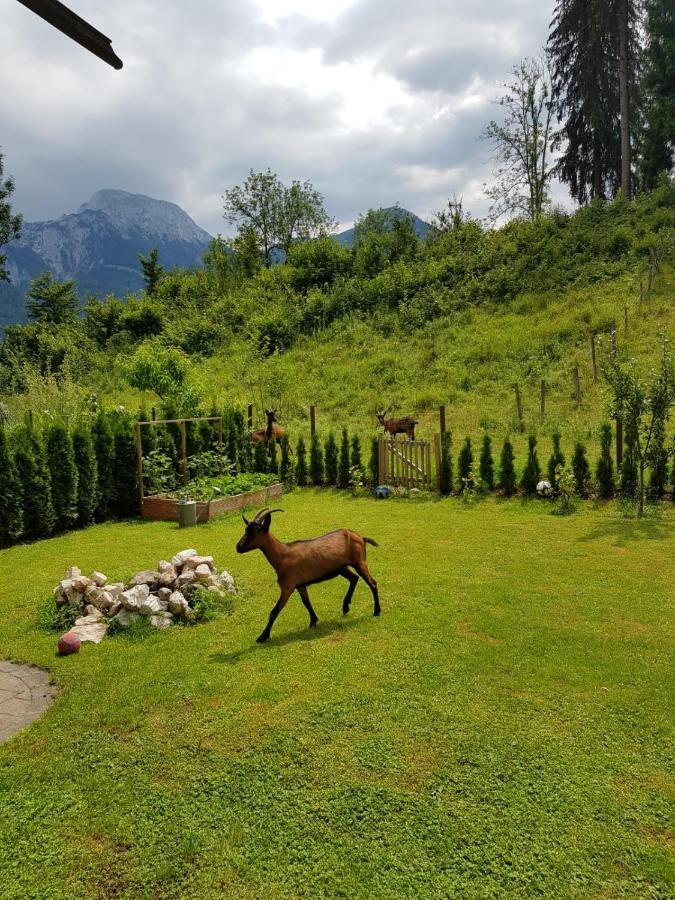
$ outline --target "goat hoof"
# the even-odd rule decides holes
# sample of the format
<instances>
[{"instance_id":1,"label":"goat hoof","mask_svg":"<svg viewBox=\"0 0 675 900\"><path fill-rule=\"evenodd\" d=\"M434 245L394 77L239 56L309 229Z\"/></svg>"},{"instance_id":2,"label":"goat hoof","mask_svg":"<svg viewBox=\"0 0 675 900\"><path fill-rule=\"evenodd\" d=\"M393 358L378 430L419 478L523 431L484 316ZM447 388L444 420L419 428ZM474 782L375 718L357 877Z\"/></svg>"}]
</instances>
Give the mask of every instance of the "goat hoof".
<instances>
[{"instance_id":1,"label":"goat hoof","mask_svg":"<svg viewBox=\"0 0 675 900\"><path fill-rule=\"evenodd\" d=\"M258 643L262 643L266 642L269 638L269 635L263 633L257 638L256 642Z\"/></svg>"},{"instance_id":2,"label":"goat hoof","mask_svg":"<svg viewBox=\"0 0 675 900\"><path fill-rule=\"evenodd\" d=\"M316 620L314 620L310 621L309 627L312 628L317 626L318 620L317 618Z\"/></svg>"},{"instance_id":3,"label":"goat hoof","mask_svg":"<svg viewBox=\"0 0 675 900\"><path fill-rule=\"evenodd\" d=\"M376 617L380 616L381 612L381 611L378 607L378 609L374 611L373 615Z\"/></svg>"}]
</instances>

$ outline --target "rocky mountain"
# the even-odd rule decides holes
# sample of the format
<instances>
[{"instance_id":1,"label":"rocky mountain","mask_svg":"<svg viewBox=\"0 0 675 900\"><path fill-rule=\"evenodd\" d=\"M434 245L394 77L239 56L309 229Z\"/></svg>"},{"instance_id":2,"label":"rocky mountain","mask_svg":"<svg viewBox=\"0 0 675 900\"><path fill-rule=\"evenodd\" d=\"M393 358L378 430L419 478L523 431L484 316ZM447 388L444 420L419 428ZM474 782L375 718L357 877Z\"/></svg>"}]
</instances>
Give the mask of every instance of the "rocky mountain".
<instances>
[{"instance_id":1,"label":"rocky mountain","mask_svg":"<svg viewBox=\"0 0 675 900\"><path fill-rule=\"evenodd\" d=\"M382 210L393 221L400 218L408 218L411 222L414 230L420 239L424 239L432 228L429 224L410 211L399 206L392 206ZM334 235L334 239L344 246L350 248L353 246L356 235L356 229L352 228Z\"/></svg>"},{"instance_id":2,"label":"rocky mountain","mask_svg":"<svg viewBox=\"0 0 675 900\"><path fill-rule=\"evenodd\" d=\"M100 190L75 213L48 222L24 223L21 239L6 246L11 284L0 283L0 326L25 320L24 296L31 279L47 269L60 279L76 279L80 296L115 294L121 297L142 287L142 276L138 256L158 246L160 263L166 268L191 266L199 263L211 236L201 228L176 204L118 190Z\"/></svg>"}]
</instances>

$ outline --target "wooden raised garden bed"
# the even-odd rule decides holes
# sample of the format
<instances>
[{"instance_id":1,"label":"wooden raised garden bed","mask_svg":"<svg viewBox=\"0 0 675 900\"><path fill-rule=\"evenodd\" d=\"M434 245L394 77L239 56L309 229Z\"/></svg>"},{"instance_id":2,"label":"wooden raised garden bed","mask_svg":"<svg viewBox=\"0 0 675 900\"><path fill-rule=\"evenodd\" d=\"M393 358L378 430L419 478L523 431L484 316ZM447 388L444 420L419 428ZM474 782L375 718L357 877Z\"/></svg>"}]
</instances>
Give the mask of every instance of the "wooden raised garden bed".
<instances>
[{"instance_id":1,"label":"wooden raised garden bed","mask_svg":"<svg viewBox=\"0 0 675 900\"><path fill-rule=\"evenodd\" d=\"M277 483L257 490L235 495L219 498L207 502L196 501L196 515L198 523L206 522L217 515L249 506L263 506L268 500L281 496L283 492L283 483ZM145 518L159 520L176 521L178 517L178 505L180 501L164 494L144 496L141 502L141 515Z\"/></svg>"}]
</instances>

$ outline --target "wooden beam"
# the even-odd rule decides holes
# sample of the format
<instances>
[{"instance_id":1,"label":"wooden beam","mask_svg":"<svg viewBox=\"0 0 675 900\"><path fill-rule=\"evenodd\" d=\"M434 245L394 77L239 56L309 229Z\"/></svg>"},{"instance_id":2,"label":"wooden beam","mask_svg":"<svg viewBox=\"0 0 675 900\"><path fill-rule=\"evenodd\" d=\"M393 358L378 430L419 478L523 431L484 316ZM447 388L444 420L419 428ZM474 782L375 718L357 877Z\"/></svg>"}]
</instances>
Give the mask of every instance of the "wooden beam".
<instances>
[{"instance_id":1,"label":"wooden beam","mask_svg":"<svg viewBox=\"0 0 675 900\"><path fill-rule=\"evenodd\" d=\"M112 48L111 40L63 4L57 0L19 0L20 3L32 11L68 37L117 70L122 69L123 64Z\"/></svg>"}]
</instances>

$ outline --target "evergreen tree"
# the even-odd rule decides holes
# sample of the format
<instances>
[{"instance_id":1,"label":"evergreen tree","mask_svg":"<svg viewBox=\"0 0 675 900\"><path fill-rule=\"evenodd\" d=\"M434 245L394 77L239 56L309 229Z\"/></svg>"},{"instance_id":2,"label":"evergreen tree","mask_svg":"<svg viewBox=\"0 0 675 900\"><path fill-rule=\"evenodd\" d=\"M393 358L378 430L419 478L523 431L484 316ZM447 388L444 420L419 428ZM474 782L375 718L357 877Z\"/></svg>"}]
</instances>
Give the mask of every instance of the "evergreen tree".
<instances>
[{"instance_id":1,"label":"evergreen tree","mask_svg":"<svg viewBox=\"0 0 675 900\"><path fill-rule=\"evenodd\" d=\"M555 147L564 148L557 162L558 176L569 185L572 196L581 204L592 198L613 197L621 183L622 137L618 122L623 126L630 142L630 119L635 122L638 76L638 0L557 0L547 48L553 69L553 97L558 120L564 123L555 136ZM630 168L630 155L623 146L624 163Z\"/></svg>"},{"instance_id":2,"label":"evergreen tree","mask_svg":"<svg viewBox=\"0 0 675 900\"><path fill-rule=\"evenodd\" d=\"M0 427L0 547L6 547L19 539L23 532L24 522L23 517L21 484L4 427Z\"/></svg>"},{"instance_id":3,"label":"evergreen tree","mask_svg":"<svg viewBox=\"0 0 675 900\"><path fill-rule=\"evenodd\" d=\"M473 454L471 440L467 436L458 457L458 472L460 480L460 492L473 487L472 480Z\"/></svg>"},{"instance_id":4,"label":"evergreen tree","mask_svg":"<svg viewBox=\"0 0 675 900\"><path fill-rule=\"evenodd\" d=\"M514 454L513 447L508 436L504 442L501 453L500 462L500 468L499 485L505 496L510 497L516 492L516 475L514 463Z\"/></svg>"},{"instance_id":5,"label":"evergreen tree","mask_svg":"<svg viewBox=\"0 0 675 900\"><path fill-rule=\"evenodd\" d=\"M93 523L98 500L98 484L96 455L90 430L82 425L73 432L73 447L75 463L78 472L77 501L77 523L81 528Z\"/></svg>"},{"instance_id":6,"label":"evergreen tree","mask_svg":"<svg viewBox=\"0 0 675 900\"><path fill-rule=\"evenodd\" d=\"M376 437L371 440L371 449L368 468L368 472L371 486L376 487L379 483L379 439Z\"/></svg>"},{"instance_id":7,"label":"evergreen tree","mask_svg":"<svg viewBox=\"0 0 675 900\"><path fill-rule=\"evenodd\" d=\"M280 477L282 481L287 483L292 480L292 467L290 457L290 447L289 440L286 434L283 434L281 441L281 450L280 473Z\"/></svg>"},{"instance_id":8,"label":"evergreen tree","mask_svg":"<svg viewBox=\"0 0 675 900\"><path fill-rule=\"evenodd\" d=\"M349 443L347 430L343 429L339 455L338 474L338 485L341 489L349 487L350 481L350 472Z\"/></svg>"},{"instance_id":9,"label":"evergreen tree","mask_svg":"<svg viewBox=\"0 0 675 900\"><path fill-rule=\"evenodd\" d=\"M575 490L578 496L582 497L586 496L590 479L590 467L587 459L585 446L580 442L576 442L572 462L572 469L575 487Z\"/></svg>"},{"instance_id":10,"label":"evergreen tree","mask_svg":"<svg viewBox=\"0 0 675 900\"><path fill-rule=\"evenodd\" d=\"M50 325L61 325L75 321L79 303L74 279L59 283L51 272L44 272L33 279L26 297L26 305L29 318L37 322Z\"/></svg>"},{"instance_id":11,"label":"evergreen tree","mask_svg":"<svg viewBox=\"0 0 675 900\"><path fill-rule=\"evenodd\" d=\"M47 459L51 477L52 495L57 530L63 531L73 527L77 520L77 498L78 476L74 455L72 439L65 427L61 423L51 427L47 432L46 447Z\"/></svg>"},{"instance_id":12,"label":"evergreen tree","mask_svg":"<svg viewBox=\"0 0 675 900\"><path fill-rule=\"evenodd\" d=\"M530 495L535 495L537 483L539 482L541 471L536 449L537 441L535 435L530 435L528 439L528 454L526 464L521 481L521 487L525 494Z\"/></svg>"},{"instance_id":13,"label":"evergreen tree","mask_svg":"<svg viewBox=\"0 0 675 900\"><path fill-rule=\"evenodd\" d=\"M488 491L494 490L494 464L492 454L490 435L485 434L483 438L480 457L479 466L480 478L482 483Z\"/></svg>"},{"instance_id":14,"label":"evergreen tree","mask_svg":"<svg viewBox=\"0 0 675 900\"><path fill-rule=\"evenodd\" d=\"M648 497L653 502L659 500L664 493L668 474L668 455L665 444L665 431L664 422L658 421L655 425L649 454L650 476L648 491Z\"/></svg>"},{"instance_id":15,"label":"evergreen tree","mask_svg":"<svg viewBox=\"0 0 675 900\"><path fill-rule=\"evenodd\" d=\"M560 442L561 438L559 433L555 432L552 437L553 445L553 450L550 458L548 462L547 473L550 484L555 489L558 476L565 465L565 456L561 449Z\"/></svg>"},{"instance_id":16,"label":"evergreen tree","mask_svg":"<svg viewBox=\"0 0 675 900\"><path fill-rule=\"evenodd\" d=\"M92 435L97 467L97 501L94 515L97 522L105 521L111 515L114 490L114 440L109 421L105 413L100 411L94 421L92 427Z\"/></svg>"},{"instance_id":17,"label":"evergreen tree","mask_svg":"<svg viewBox=\"0 0 675 900\"><path fill-rule=\"evenodd\" d=\"M633 499L637 496L638 490L638 472L636 456L634 450L635 436L627 426L625 434L625 443L624 452L621 470L620 489L622 497L628 499Z\"/></svg>"},{"instance_id":18,"label":"evergreen tree","mask_svg":"<svg viewBox=\"0 0 675 900\"><path fill-rule=\"evenodd\" d=\"M267 448L263 441L259 441L253 445L253 471L261 473L266 473L268 470L268 455Z\"/></svg>"},{"instance_id":19,"label":"evergreen tree","mask_svg":"<svg viewBox=\"0 0 675 900\"><path fill-rule=\"evenodd\" d=\"M673 457L673 464L672 464L670 480L671 484L671 498L674 503L675 501L675 454Z\"/></svg>"},{"instance_id":20,"label":"evergreen tree","mask_svg":"<svg viewBox=\"0 0 675 900\"><path fill-rule=\"evenodd\" d=\"M325 476L327 484L333 486L337 485L338 479L338 449L333 432L330 431L325 446Z\"/></svg>"},{"instance_id":21,"label":"evergreen tree","mask_svg":"<svg viewBox=\"0 0 675 900\"><path fill-rule=\"evenodd\" d=\"M47 464L44 445L38 433L29 424L17 430L15 434L15 445L14 458L22 489L22 504L24 512L24 537L31 540L47 537L53 532L55 525L55 516L52 502L51 479Z\"/></svg>"},{"instance_id":22,"label":"evergreen tree","mask_svg":"<svg viewBox=\"0 0 675 900\"><path fill-rule=\"evenodd\" d=\"M163 268L159 263L158 258L159 254L158 247L152 248L147 257L139 254L139 260L141 264L145 289L148 296L153 296L164 272Z\"/></svg>"},{"instance_id":23,"label":"evergreen tree","mask_svg":"<svg viewBox=\"0 0 675 900\"><path fill-rule=\"evenodd\" d=\"M115 515L121 517L133 516L139 514L139 498L136 461L136 448L133 422L127 417L120 416L114 424L113 437L114 443L113 476L114 487L112 499L112 510Z\"/></svg>"},{"instance_id":24,"label":"evergreen tree","mask_svg":"<svg viewBox=\"0 0 675 900\"><path fill-rule=\"evenodd\" d=\"M224 418L223 423L224 441L228 457L233 466L234 473L243 472L242 461L240 457L240 442L238 438L236 423L233 418Z\"/></svg>"},{"instance_id":25,"label":"evergreen tree","mask_svg":"<svg viewBox=\"0 0 675 900\"><path fill-rule=\"evenodd\" d=\"M307 485L307 474L306 449L304 439L300 435L296 449L296 466L295 479L298 486L303 487Z\"/></svg>"},{"instance_id":26,"label":"evergreen tree","mask_svg":"<svg viewBox=\"0 0 675 900\"><path fill-rule=\"evenodd\" d=\"M614 469L611 451L612 443L612 433L610 424L603 424L601 431L601 454L596 467L596 479L598 486L599 496L604 499L611 499L614 495L615 486L614 481Z\"/></svg>"},{"instance_id":27,"label":"evergreen tree","mask_svg":"<svg viewBox=\"0 0 675 900\"><path fill-rule=\"evenodd\" d=\"M354 435L351 440L350 467L362 470L361 449L358 435Z\"/></svg>"},{"instance_id":28,"label":"evergreen tree","mask_svg":"<svg viewBox=\"0 0 675 900\"><path fill-rule=\"evenodd\" d=\"M310 459L309 472L312 483L316 486L322 486L324 479L324 458L320 440L316 433L311 437L310 454Z\"/></svg>"},{"instance_id":29,"label":"evergreen tree","mask_svg":"<svg viewBox=\"0 0 675 900\"><path fill-rule=\"evenodd\" d=\"M278 465L277 452L277 444L274 438L269 442L269 472L274 474L278 474L279 469Z\"/></svg>"},{"instance_id":30,"label":"evergreen tree","mask_svg":"<svg viewBox=\"0 0 675 900\"><path fill-rule=\"evenodd\" d=\"M672 0L647 0L645 71L642 83L644 98L644 126L642 134L640 161L640 171L643 189L650 190L657 185L659 174L663 172L671 173L673 169L675 149L675 7Z\"/></svg>"},{"instance_id":31,"label":"evergreen tree","mask_svg":"<svg viewBox=\"0 0 675 900\"><path fill-rule=\"evenodd\" d=\"M451 495L453 488L453 469L451 453L452 441L452 436L450 431L446 431L441 436L440 459L439 486L440 494L444 496Z\"/></svg>"}]
</instances>

